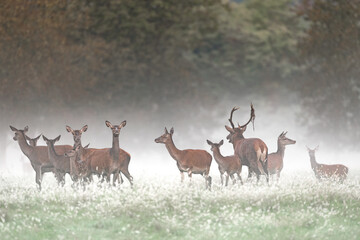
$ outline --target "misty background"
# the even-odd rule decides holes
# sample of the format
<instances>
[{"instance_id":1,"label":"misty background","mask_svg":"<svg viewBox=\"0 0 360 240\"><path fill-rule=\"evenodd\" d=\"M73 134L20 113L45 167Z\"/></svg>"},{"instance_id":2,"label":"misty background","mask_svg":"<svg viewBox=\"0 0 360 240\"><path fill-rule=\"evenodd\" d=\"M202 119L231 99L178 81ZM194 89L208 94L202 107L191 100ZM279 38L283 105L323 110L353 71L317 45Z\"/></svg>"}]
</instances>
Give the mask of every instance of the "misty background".
<instances>
[{"instance_id":1,"label":"misty background","mask_svg":"<svg viewBox=\"0 0 360 240\"><path fill-rule=\"evenodd\" d=\"M288 131L287 136L298 142L286 148L283 173L301 169L311 172L309 157L305 145L314 148L319 144L320 148L316 156L319 163L340 163L348 166L351 172L360 169L360 77L360 6L357 1L323 0L302 1L286 0L256 0L238 1L204 0L105 0L39 1L7 0L0 2L0 171L18 175L34 173L28 159L22 153L8 125L22 129L29 125L28 136L34 137L41 133L51 139L61 134L60 144L73 144L72 135L65 130L66 125L78 130L86 124L90 127L83 135L81 142L95 148L111 147L112 133L105 125L105 119L116 125L127 119L127 124L120 132L120 146L132 155L129 170L136 180L141 173L148 172L155 174L179 174L176 164L163 145L154 143L154 139L164 133L164 127L176 129L173 138L178 149L204 149L210 152L206 139L218 142L229 134L225 129L232 107L239 106L233 117L234 122L244 123L250 118L250 102L255 106L255 132L250 124L243 136L261 138L269 146L269 153L277 150L277 138L282 131ZM233 154L232 146L226 140L221 152L225 155ZM218 177L217 164L213 160L211 174ZM46 145L41 138L37 145Z\"/></svg>"}]
</instances>

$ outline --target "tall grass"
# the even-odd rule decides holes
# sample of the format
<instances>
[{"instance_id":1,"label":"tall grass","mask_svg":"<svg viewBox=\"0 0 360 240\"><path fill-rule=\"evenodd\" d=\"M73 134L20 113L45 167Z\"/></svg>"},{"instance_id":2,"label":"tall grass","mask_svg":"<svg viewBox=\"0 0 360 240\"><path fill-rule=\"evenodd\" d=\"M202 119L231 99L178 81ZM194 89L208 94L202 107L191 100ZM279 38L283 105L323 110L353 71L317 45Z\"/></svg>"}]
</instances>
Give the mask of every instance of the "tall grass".
<instances>
[{"instance_id":1,"label":"tall grass","mask_svg":"<svg viewBox=\"0 0 360 240\"><path fill-rule=\"evenodd\" d=\"M204 180L196 176L191 184L187 181L181 185L178 176L171 177L159 176L146 175L137 176L133 190L128 183L113 188L105 184L92 183L84 190L80 188L72 188L70 182L64 187L58 187L52 176L45 177L42 192L37 192L33 179L7 176L0 176L0 239L241 239L357 239L360 234L360 191L359 178L353 175L343 185L332 182L317 182L315 178L307 173L283 176L277 184L273 183L269 186L263 183L257 184L249 182L242 186L240 184L232 185L226 188L219 185L219 179L215 177L212 191L206 191Z\"/></svg>"}]
</instances>

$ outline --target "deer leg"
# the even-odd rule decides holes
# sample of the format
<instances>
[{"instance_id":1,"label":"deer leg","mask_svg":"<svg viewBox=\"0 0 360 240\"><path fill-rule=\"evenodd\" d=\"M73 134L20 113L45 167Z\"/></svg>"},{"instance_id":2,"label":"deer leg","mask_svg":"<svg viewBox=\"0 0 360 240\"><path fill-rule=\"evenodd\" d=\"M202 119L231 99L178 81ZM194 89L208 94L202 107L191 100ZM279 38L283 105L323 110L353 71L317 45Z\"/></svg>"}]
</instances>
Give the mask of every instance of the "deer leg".
<instances>
[{"instance_id":1,"label":"deer leg","mask_svg":"<svg viewBox=\"0 0 360 240\"><path fill-rule=\"evenodd\" d=\"M225 186L228 186L229 174L226 174L226 179Z\"/></svg>"},{"instance_id":2,"label":"deer leg","mask_svg":"<svg viewBox=\"0 0 360 240\"><path fill-rule=\"evenodd\" d=\"M243 185L243 183L240 173L238 171L237 176L238 178L242 185Z\"/></svg>"},{"instance_id":3,"label":"deer leg","mask_svg":"<svg viewBox=\"0 0 360 240\"><path fill-rule=\"evenodd\" d=\"M121 173L119 170L118 174L119 173L118 179L118 183L121 184L125 181L123 179Z\"/></svg>"},{"instance_id":4,"label":"deer leg","mask_svg":"<svg viewBox=\"0 0 360 240\"><path fill-rule=\"evenodd\" d=\"M220 172L221 185L223 186L224 183L223 180L224 177L222 172Z\"/></svg>"},{"instance_id":5,"label":"deer leg","mask_svg":"<svg viewBox=\"0 0 360 240\"><path fill-rule=\"evenodd\" d=\"M234 174L231 174L230 176L233 182L233 186L234 185L236 184L236 180L234 176Z\"/></svg>"},{"instance_id":6,"label":"deer leg","mask_svg":"<svg viewBox=\"0 0 360 240\"><path fill-rule=\"evenodd\" d=\"M277 171L277 182L279 182L280 175L280 171Z\"/></svg>"},{"instance_id":7,"label":"deer leg","mask_svg":"<svg viewBox=\"0 0 360 240\"><path fill-rule=\"evenodd\" d=\"M35 182L36 180L37 187L40 192L41 190L41 167L37 167L35 171L36 171Z\"/></svg>"},{"instance_id":8,"label":"deer leg","mask_svg":"<svg viewBox=\"0 0 360 240\"><path fill-rule=\"evenodd\" d=\"M210 177L208 172L206 173L203 174L203 175L205 179L206 190L207 189L209 189L211 192L211 186L212 180L211 175Z\"/></svg>"},{"instance_id":9,"label":"deer leg","mask_svg":"<svg viewBox=\"0 0 360 240\"><path fill-rule=\"evenodd\" d=\"M181 183L185 182L184 181L184 174L181 170L180 172L181 176Z\"/></svg>"},{"instance_id":10,"label":"deer leg","mask_svg":"<svg viewBox=\"0 0 360 240\"><path fill-rule=\"evenodd\" d=\"M191 186L192 182L192 170L190 169L189 168L187 173L188 173L189 180L190 178L190 183L189 183Z\"/></svg>"},{"instance_id":11,"label":"deer leg","mask_svg":"<svg viewBox=\"0 0 360 240\"><path fill-rule=\"evenodd\" d=\"M125 176L128 180L132 187L133 185L133 178L130 174L127 169L125 170L120 171L125 175Z\"/></svg>"}]
</instances>

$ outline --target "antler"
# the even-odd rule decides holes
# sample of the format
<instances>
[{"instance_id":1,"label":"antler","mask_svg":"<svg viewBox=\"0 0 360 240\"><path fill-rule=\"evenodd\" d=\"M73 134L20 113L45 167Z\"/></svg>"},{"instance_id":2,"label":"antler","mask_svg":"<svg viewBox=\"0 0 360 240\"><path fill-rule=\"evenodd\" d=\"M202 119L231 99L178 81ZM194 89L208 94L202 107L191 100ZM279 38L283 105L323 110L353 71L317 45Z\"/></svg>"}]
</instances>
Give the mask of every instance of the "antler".
<instances>
[{"instance_id":1,"label":"antler","mask_svg":"<svg viewBox=\"0 0 360 240\"><path fill-rule=\"evenodd\" d=\"M230 118L228 119L233 129L235 128L235 127L232 121L233 112L234 112L240 108L238 107L233 107L233 109L232 109L230 114Z\"/></svg>"},{"instance_id":2,"label":"antler","mask_svg":"<svg viewBox=\"0 0 360 240\"><path fill-rule=\"evenodd\" d=\"M250 118L247 123L241 126L239 125L240 128L246 127L250 122L252 122L253 128L254 129L255 112L252 102L251 105L251 111Z\"/></svg>"}]
</instances>

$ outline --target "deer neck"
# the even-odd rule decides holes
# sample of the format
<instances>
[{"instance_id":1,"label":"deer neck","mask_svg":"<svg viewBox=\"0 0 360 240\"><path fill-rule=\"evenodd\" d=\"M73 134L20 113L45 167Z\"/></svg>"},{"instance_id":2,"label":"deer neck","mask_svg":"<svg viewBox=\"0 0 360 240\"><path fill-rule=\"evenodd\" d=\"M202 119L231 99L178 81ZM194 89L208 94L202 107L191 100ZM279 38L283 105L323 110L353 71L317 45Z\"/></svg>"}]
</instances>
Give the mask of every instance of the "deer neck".
<instances>
[{"instance_id":1,"label":"deer neck","mask_svg":"<svg viewBox=\"0 0 360 240\"><path fill-rule=\"evenodd\" d=\"M54 145L50 143L48 146L48 152L50 161L54 163L54 159L58 157L59 155L58 156L55 150Z\"/></svg>"},{"instance_id":2,"label":"deer neck","mask_svg":"<svg viewBox=\"0 0 360 240\"><path fill-rule=\"evenodd\" d=\"M111 154L112 154L114 159L117 160L119 159L119 154L120 150L119 143L119 135L117 136L113 135L113 139L112 143Z\"/></svg>"},{"instance_id":3,"label":"deer neck","mask_svg":"<svg viewBox=\"0 0 360 240\"><path fill-rule=\"evenodd\" d=\"M236 137L234 137L233 144L234 150L235 148L239 143L241 144L245 139L243 135L241 134L237 135Z\"/></svg>"},{"instance_id":4,"label":"deer neck","mask_svg":"<svg viewBox=\"0 0 360 240\"><path fill-rule=\"evenodd\" d=\"M179 161L180 161L182 153L182 151L177 148L174 143L172 138L171 137L170 141L165 144L166 147L169 153L172 157L174 160Z\"/></svg>"},{"instance_id":5,"label":"deer neck","mask_svg":"<svg viewBox=\"0 0 360 240\"><path fill-rule=\"evenodd\" d=\"M282 144L278 142L278 148L276 153L281 156L282 160L284 158L285 146L286 145L282 145Z\"/></svg>"},{"instance_id":6,"label":"deer neck","mask_svg":"<svg viewBox=\"0 0 360 240\"><path fill-rule=\"evenodd\" d=\"M82 148L81 140L74 142L73 148L75 149L76 147L80 146Z\"/></svg>"},{"instance_id":7,"label":"deer neck","mask_svg":"<svg viewBox=\"0 0 360 240\"><path fill-rule=\"evenodd\" d=\"M310 159L312 170L313 168L314 172L317 166L318 165L316 161L315 156L310 156Z\"/></svg>"},{"instance_id":8,"label":"deer neck","mask_svg":"<svg viewBox=\"0 0 360 240\"><path fill-rule=\"evenodd\" d=\"M224 159L224 157L221 153L219 148L215 148L213 151L213 154L215 159L217 163L222 163Z\"/></svg>"},{"instance_id":9,"label":"deer neck","mask_svg":"<svg viewBox=\"0 0 360 240\"><path fill-rule=\"evenodd\" d=\"M19 143L20 148L25 155L29 157L30 156L34 149L34 147L30 146L27 142L25 138L24 133L22 133L18 140L18 145Z\"/></svg>"}]
</instances>

